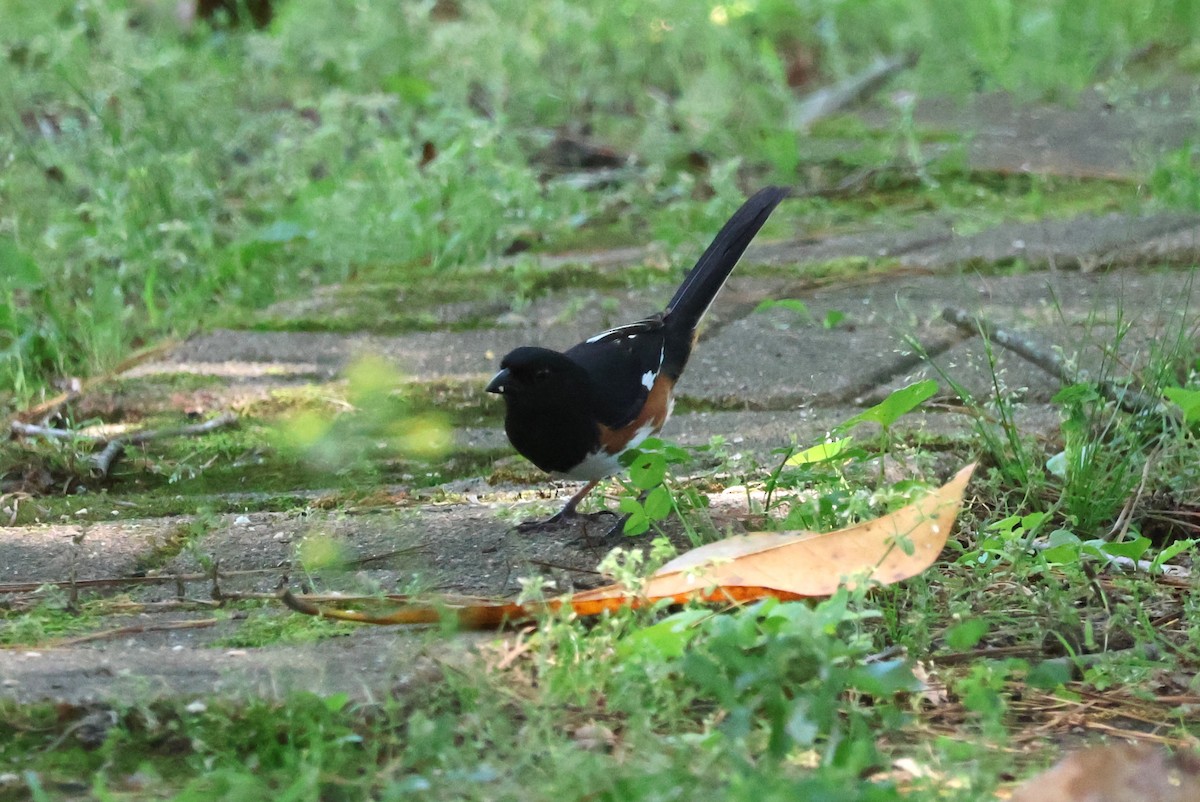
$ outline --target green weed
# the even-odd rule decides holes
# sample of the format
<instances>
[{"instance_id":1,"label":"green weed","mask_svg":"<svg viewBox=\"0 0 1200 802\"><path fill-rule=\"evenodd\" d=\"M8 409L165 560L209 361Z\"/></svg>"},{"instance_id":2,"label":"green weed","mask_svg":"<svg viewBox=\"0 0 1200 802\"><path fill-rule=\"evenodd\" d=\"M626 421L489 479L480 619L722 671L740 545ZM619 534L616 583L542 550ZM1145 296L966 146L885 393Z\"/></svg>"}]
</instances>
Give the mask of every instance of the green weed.
<instances>
[{"instance_id":1,"label":"green weed","mask_svg":"<svg viewBox=\"0 0 1200 802\"><path fill-rule=\"evenodd\" d=\"M0 106L8 110L0 149L8 158L0 183L0 384L23 401L59 376L101 372L138 344L232 317L317 285L372 274L410 284L469 268L520 243L562 247L621 221L643 221L618 239L690 247L723 218L741 193L736 178L745 170L790 181L811 148L787 128L789 60L799 51L819 50L824 80L844 78L882 52L921 51L922 59L900 82L918 95L1002 87L1026 94L1070 96L1102 74L1124 71L1128 57L1152 42L1170 54L1185 48L1200 25L1194 13L1163 0L1096 4L1082 12L1067 1L1036 5L1002 0L962 8L941 2L917 9L896 0L868 4L820 3L802 8L773 2L709 8L668 0L629 7L465 2L448 19L425 5L346 7L333 1L283 9L265 31L180 29L174 19L137 4L56 1L13 5L0 40ZM543 175L538 160L553 129L584 130L645 166L633 179L595 194ZM803 214L813 225L848 216L844 207L815 200ZM926 191L953 194L963 186L926 165ZM909 140L885 143L873 162L892 160L924 133L910 129ZM953 200L917 199L918 203L982 209L978 198ZM387 325L404 329L427 324L417 314L397 316ZM863 208L899 208L877 196ZM700 179L693 172L698 156L708 167Z\"/></svg>"}]
</instances>

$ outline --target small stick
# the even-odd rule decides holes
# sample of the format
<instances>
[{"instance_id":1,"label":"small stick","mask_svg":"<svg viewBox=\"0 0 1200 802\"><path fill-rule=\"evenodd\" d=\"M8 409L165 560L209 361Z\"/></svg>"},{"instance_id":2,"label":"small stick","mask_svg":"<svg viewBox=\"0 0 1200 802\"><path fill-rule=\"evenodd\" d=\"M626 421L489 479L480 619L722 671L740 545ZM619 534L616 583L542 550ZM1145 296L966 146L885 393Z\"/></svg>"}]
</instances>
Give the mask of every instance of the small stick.
<instances>
[{"instance_id":1,"label":"small stick","mask_svg":"<svg viewBox=\"0 0 1200 802\"><path fill-rule=\"evenodd\" d=\"M44 420L53 415L65 405L78 398L85 392L131 369L136 366L173 348L179 343L175 340L169 340L136 352L120 362L112 372L81 381L73 378L69 389L57 396L16 414L12 422L26 422L40 419Z\"/></svg>"},{"instance_id":2,"label":"small stick","mask_svg":"<svg viewBox=\"0 0 1200 802\"><path fill-rule=\"evenodd\" d=\"M39 436L54 439L77 439L92 442L101 442L105 439L96 435L91 435L70 430L25 423L20 421L13 421L10 425L10 429L13 433L24 437Z\"/></svg>"},{"instance_id":3,"label":"small stick","mask_svg":"<svg viewBox=\"0 0 1200 802\"><path fill-rule=\"evenodd\" d=\"M99 477L106 477L115 461L123 452L126 445L133 445L161 439L196 436L208 433L237 423L238 417L233 413L225 412L205 422L179 427L154 430L142 430L125 437L119 437L109 441L105 447L92 461L92 473Z\"/></svg>"},{"instance_id":4,"label":"small stick","mask_svg":"<svg viewBox=\"0 0 1200 802\"><path fill-rule=\"evenodd\" d=\"M1059 379L1064 385L1092 381L1086 370L1070 368L1062 357L1037 343L998 326L987 319L969 314L966 310L955 307L946 307L942 313L943 319L965 331L981 334ZM1173 409L1163 408L1157 398L1135 390L1122 387L1109 380L1103 380L1096 383L1097 388L1103 397L1115 402L1125 411L1134 413L1163 410L1164 414L1177 417Z\"/></svg>"},{"instance_id":5,"label":"small stick","mask_svg":"<svg viewBox=\"0 0 1200 802\"><path fill-rule=\"evenodd\" d=\"M158 624L130 626L105 630L59 641L51 644L54 647L60 647L72 646L112 637L141 634L149 632L205 628L215 626L220 620L213 618L190 621L174 622Z\"/></svg>"},{"instance_id":6,"label":"small stick","mask_svg":"<svg viewBox=\"0 0 1200 802\"><path fill-rule=\"evenodd\" d=\"M101 452L92 458L92 473L100 479L107 476L116 460L127 446L168 438L197 436L236 424L239 418L231 412L225 412L207 421L173 428L141 430L125 436L119 436L111 439L96 435L15 421L10 422L10 431L21 436L40 436L55 439L76 439L105 445Z\"/></svg>"},{"instance_id":7,"label":"small stick","mask_svg":"<svg viewBox=\"0 0 1200 802\"><path fill-rule=\"evenodd\" d=\"M211 572L188 574L166 574L151 576L112 577L102 578L53 581L38 581L7 583L0 584L0 594L36 592L41 587L49 586L68 588L73 585L80 588L151 584L166 584L210 580L212 576ZM220 572L220 576L226 580L232 577L279 572L280 568L264 568L260 569L246 569Z\"/></svg>"}]
</instances>

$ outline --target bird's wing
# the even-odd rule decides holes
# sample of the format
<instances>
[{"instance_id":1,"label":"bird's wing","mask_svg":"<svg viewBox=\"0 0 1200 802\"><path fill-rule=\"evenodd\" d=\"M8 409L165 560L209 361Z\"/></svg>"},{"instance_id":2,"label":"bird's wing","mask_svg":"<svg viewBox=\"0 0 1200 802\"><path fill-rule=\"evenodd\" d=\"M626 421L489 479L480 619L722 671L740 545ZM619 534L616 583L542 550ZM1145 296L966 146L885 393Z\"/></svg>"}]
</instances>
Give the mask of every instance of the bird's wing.
<instances>
[{"instance_id":1,"label":"bird's wing","mask_svg":"<svg viewBox=\"0 0 1200 802\"><path fill-rule=\"evenodd\" d=\"M624 426L638 417L660 372L663 360L664 330L661 318L657 316L609 330L576 345L564 354L586 370L593 384L595 408L593 412L600 423L613 429Z\"/></svg>"}]
</instances>

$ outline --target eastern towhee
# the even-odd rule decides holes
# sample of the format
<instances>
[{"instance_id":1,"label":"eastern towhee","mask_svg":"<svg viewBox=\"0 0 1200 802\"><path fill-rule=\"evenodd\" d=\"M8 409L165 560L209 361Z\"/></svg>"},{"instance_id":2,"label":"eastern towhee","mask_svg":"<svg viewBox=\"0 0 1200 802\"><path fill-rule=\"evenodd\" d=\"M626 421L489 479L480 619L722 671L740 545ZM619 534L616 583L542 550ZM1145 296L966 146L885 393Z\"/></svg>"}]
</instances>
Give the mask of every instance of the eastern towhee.
<instances>
[{"instance_id":1,"label":"eastern towhee","mask_svg":"<svg viewBox=\"0 0 1200 802\"><path fill-rule=\"evenodd\" d=\"M779 202L789 194L786 188L770 187L758 191L730 218L695 265L662 313L600 333L563 352L533 346L520 347L507 354L485 390L502 395L506 405L505 430L514 448L541 469L558 476L588 482L557 515L545 521L522 525L523 530L546 526L576 515L577 505L600 480L621 471L620 455L660 430L672 412L674 387L690 356L699 323L747 247Z\"/></svg>"}]
</instances>

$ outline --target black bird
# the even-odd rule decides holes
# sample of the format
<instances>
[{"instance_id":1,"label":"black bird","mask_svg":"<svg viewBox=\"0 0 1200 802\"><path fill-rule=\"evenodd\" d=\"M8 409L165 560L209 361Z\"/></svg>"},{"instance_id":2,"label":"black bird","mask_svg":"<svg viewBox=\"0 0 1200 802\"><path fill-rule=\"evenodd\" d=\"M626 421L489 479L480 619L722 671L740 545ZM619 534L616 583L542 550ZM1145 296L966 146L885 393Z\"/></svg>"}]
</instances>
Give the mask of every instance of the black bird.
<instances>
[{"instance_id":1,"label":"black bird","mask_svg":"<svg viewBox=\"0 0 1200 802\"><path fill-rule=\"evenodd\" d=\"M505 431L514 448L542 470L566 478L588 481L558 514L545 521L525 523L520 528L528 530L552 525L575 515L577 506L599 481L622 470L620 455L660 430L672 412L674 387L690 356L699 323L747 247L779 202L789 194L786 188L770 187L758 191L729 219L695 265L662 313L600 333L564 352L526 345L508 353L485 390L502 395L506 404Z\"/></svg>"}]
</instances>

